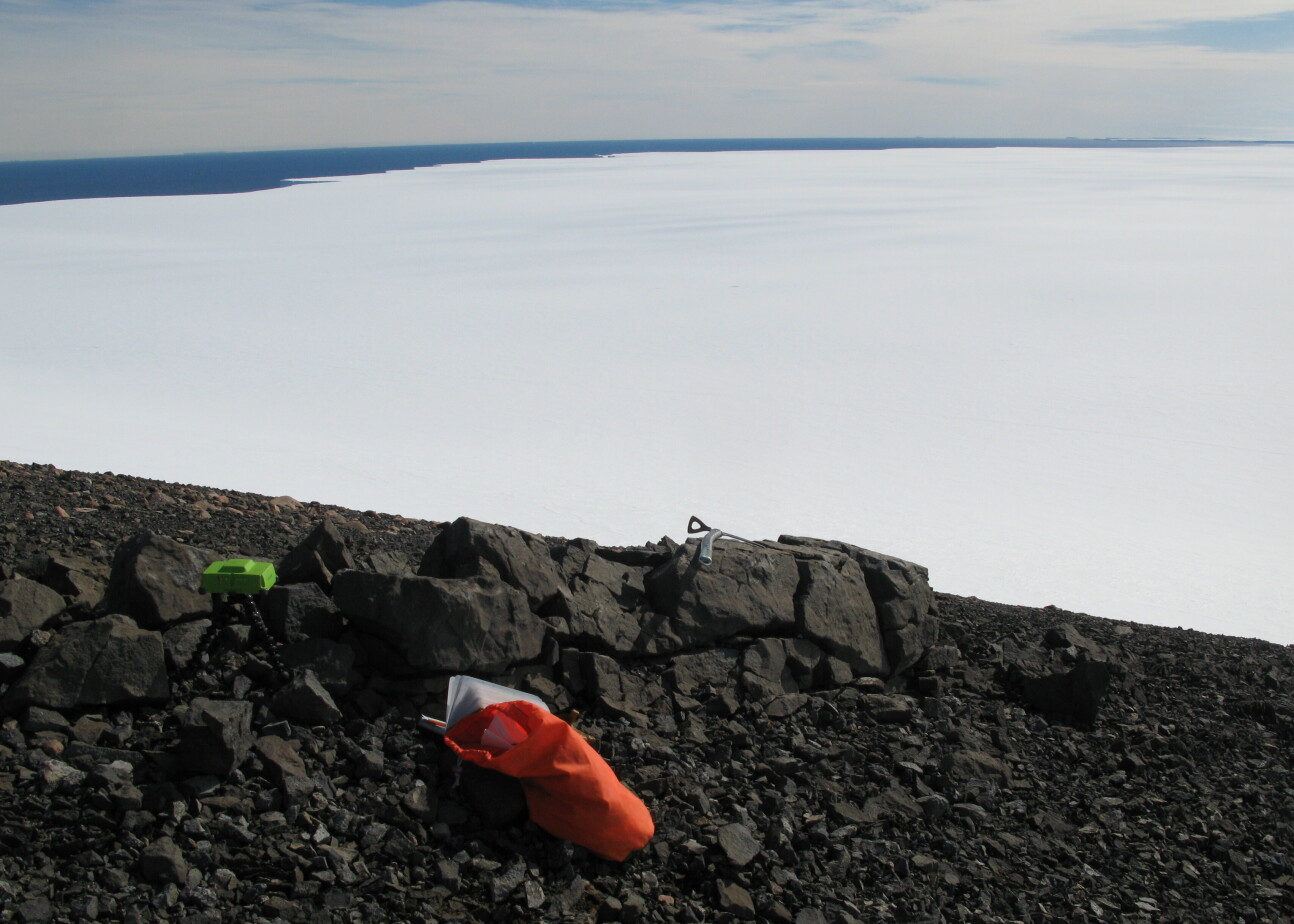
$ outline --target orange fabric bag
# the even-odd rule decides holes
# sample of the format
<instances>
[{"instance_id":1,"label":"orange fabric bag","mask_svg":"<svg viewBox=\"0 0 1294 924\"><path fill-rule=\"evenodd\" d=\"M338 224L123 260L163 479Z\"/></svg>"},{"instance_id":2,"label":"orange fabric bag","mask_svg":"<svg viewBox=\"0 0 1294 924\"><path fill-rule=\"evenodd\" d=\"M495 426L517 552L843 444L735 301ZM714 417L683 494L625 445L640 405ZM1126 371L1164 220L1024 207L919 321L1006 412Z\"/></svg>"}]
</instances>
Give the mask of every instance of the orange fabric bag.
<instances>
[{"instance_id":1,"label":"orange fabric bag","mask_svg":"<svg viewBox=\"0 0 1294 924\"><path fill-rule=\"evenodd\" d=\"M531 820L554 835L574 842L605 858L620 861L645 845L654 834L654 823L644 803L621 783L612 769L566 721L525 701L491 704L458 721L445 735L445 742L465 760L519 779L526 797Z\"/></svg>"}]
</instances>

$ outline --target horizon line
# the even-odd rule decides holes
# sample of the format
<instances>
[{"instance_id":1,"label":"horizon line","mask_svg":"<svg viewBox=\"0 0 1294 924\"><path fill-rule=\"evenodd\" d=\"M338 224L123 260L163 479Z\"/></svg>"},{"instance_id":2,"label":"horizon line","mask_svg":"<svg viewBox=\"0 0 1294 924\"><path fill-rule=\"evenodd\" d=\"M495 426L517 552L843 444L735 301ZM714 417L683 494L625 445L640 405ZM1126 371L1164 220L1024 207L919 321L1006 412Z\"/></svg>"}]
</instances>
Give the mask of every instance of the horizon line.
<instances>
[{"instance_id":1,"label":"horizon line","mask_svg":"<svg viewBox=\"0 0 1294 924\"><path fill-rule=\"evenodd\" d=\"M577 138L557 140L441 142L386 144L379 143L281 148L274 147L234 149L217 149L169 152L80 154L0 159L0 165L37 164L63 162L276 154L298 154L345 151L407 150L429 148L536 147L570 145L737 144L745 146L762 143L831 143L837 145L864 142L921 142L947 145L1002 146L1017 144L1028 146L1125 144L1164 145L1294 145L1294 139L1266 139L1109 136L1093 137L1065 136L1024 136L850 135L846 136L750 136L639 138Z\"/></svg>"}]
</instances>

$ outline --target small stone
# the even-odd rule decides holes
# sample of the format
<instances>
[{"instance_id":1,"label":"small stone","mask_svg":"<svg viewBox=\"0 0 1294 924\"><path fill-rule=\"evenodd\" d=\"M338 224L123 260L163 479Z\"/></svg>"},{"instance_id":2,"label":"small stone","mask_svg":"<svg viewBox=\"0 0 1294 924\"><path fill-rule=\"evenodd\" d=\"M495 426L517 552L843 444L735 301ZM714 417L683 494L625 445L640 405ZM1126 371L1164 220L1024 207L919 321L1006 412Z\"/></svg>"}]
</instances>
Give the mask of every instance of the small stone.
<instances>
[{"instance_id":1,"label":"small stone","mask_svg":"<svg viewBox=\"0 0 1294 924\"><path fill-rule=\"evenodd\" d=\"M39 896L26 900L17 906L17 920L25 924L44 924L53 920L53 910L47 897Z\"/></svg>"},{"instance_id":2,"label":"small stone","mask_svg":"<svg viewBox=\"0 0 1294 924\"><path fill-rule=\"evenodd\" d=\"M921 809L923 814L927 821L935 822L947 815L950 808L949 800L937 793L917 798L917 802Z\"/></svg>"},{"instance_id":3,"label":"small stone","mask_svg":"<svg viewBox=\"0 0 1294 924\"><path fill-rule=\"evenodd\" d=\"M721 882L718 888L718 903L719 909L744 920L754 920L756 916L753 899L748 891L740 885L734 882Z\"/></svg>"},{"instance_id":4,"label":"small stone","mask_svg":"<svg viewBox=\"0 0 1294 924\"><path fill-rule=\"evenodd\" d=\"M517 861L495 875L491 882L491 894L495 905L504 902L513 894L525 879L526 872L524 863Z\"/></svg>"},{"instance_id":5,"label":"small stone","mask_svg":"<svg viewBox=\"0 0 1294 924\"><path fill-rule=\"evenodd\" d=\"M138 861L138 872L145 880L157 884L168 883L183 884L187 882L189 868L180 849L171 838L162 837L147 847L141 854Z\"/></svg>"},{"instance_id":6,"label":"small stone","mask_svg":"<svg viewBox=\"0 0 1294 924\"><path fill-rule=\"evenodd\" d=\"M596 919L599 924L607 924L607 922L616 922L621 920L621 915L623 908L621 901L617 898L613 896L606 896L599 905L596 915Z\"/></svg>"},{"instance_id":7,"label":"small stone","mask_svg":"<svg viewBox=\"0 0 1294 924\"><path fill-rule=\"evenodd\" d=\"M863 710L881 724L905 724L911 721L915 708L915 701L906 696L891 694L867 694L862 697Z\"/></svg>"},{"instance_id":8,"label":"small stone","mask_svg":"<svg viewBox=\"0 0 1294 924\"><path fill-rule=\"evenodd\" d=\"M41 769L40 773L41 781L48 790L53 791L64 789L71 789L81 785L86 779L86 773L62 761L55 759L51 759Z\"/></svg>"},{"instance_id":9,"label":"small stone","mask_svg":"<svg viewBox=\"0 0 1294 924\"><path fill-rule=\"evenodd\" d=\"M732 823L721 828L718 833L718 843L730 862L739 867L743 867L750 863L760 852L761 846L747 827L739 823Z\"/></svg>"},{"instance_id":10,"label":"small stone","mask_svg":"<svg viewBox=\"0 0 1294 924\"><path fill-rule=\"evenodd\" d=\"M440 883L448 888L451 892L455 892L459 889L461 882L460 865L452 860L439 860L436 864L436 872Z\"/></svg>"},{"instance_id":11,"label":"small stone","mask_svg":"<svg viewBox=\"0 0 1294 924\"><path fill-rule=\"evenodd\" d=\"M827 919L821 908L811 907L801 909L795 916L793 924L827 924Z\"/></svg>"},{"instance_id":12,"label":"small stone","mask_svg":"<svg viewBox=\"0 0 1294 924\"><path fill-rule=\"evenodd\" d=\"M415 817L424 822L434 821L437 807L435 796L429 790L425 782L418 780L414 784L412 789L402 797L401 803L405 810Z\"/></svg>"}]
</instances>

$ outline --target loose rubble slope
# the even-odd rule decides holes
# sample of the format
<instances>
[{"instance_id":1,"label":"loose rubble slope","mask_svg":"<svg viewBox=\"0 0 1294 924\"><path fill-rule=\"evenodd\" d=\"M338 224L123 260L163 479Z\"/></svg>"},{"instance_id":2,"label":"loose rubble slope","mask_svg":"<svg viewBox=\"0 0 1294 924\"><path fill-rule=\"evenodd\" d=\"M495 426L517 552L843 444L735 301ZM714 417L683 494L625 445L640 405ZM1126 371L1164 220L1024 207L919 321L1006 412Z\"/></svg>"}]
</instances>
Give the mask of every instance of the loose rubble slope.
<instances>
[{"instance_id":1,"label":"loose rubble slope","mask_svg":"<svg viewBox=\"0 0 1294 924\"><path fill-rule=\"evenodd\" d=\"M1293 650L1268 643L1109 621L1059 610L1004 606L932 591L921 566L841 543L787 536L759 546L719 543L712 566L668 540L620 550L462 519L446 524L141 479L0 462L0 921L603 921L1294 921ZM573 720L655 816L656 838L623 864L602 860L529 824L516 781L457 763L440 739L416 728L418 714L442 715L448 675L467 672L536 693ZM275 561L282 581L261 603L269 638L252 619L232 618L195 589L206 562L237 556Z\"/></svg>"}]
</instances>

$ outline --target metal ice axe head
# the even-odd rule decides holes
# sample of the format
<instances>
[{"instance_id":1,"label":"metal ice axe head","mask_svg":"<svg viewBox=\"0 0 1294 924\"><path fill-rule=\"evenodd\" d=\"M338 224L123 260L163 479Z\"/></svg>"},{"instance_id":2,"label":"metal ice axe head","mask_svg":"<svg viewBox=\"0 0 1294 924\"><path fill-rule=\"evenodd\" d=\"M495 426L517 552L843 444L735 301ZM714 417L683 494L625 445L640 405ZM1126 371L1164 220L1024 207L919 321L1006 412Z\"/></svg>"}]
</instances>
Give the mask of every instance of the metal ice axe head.
<instances>
[{"instance_id":1,"label":"metal ice axe head","mask_svg":"<svg viewBox=\"0 0 1294 924\"><path fill-rule=\"evenodd\" d=\"M698 553L698 560L703 565L708 565L712 563L714 542L720 538L727 538L743 542L753 542L720 530L710 527L694 515L690 517L687 530L689 534L705 533L700 542Z\"/></svg>"}]
</instances>

